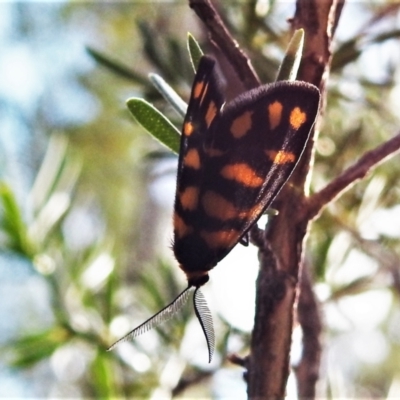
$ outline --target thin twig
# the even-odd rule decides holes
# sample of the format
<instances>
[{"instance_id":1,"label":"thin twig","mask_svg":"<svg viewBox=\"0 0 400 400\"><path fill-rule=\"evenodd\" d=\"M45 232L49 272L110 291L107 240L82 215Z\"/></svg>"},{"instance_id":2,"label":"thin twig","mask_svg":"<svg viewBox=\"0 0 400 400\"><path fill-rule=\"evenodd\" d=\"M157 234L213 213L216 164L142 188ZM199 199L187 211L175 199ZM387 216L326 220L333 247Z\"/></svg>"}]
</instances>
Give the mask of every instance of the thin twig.
<instances>
[{"instance_id":1,"label":"thin twig","mask_svg":"<svg viewBox=\"0 0 400 400\"><path fill-rule=\"evenodd\" d=\"M189 5L196 13L206 26L211 40L223 53L236 72L240 80L246 89L250 89L259 86L260 82L253 68L249 59L243 50L241 50L238 43L231 35L225 26L222 20L213 6L210 0L189 0Z\"/></svg>"},{"instance_id":2,"label":"thin twig","mask_svg":"<svg viewBox=\"0 0 400 400\"><path fill-rule=\"evenodd\" d=\"M305 201L304 217L310 220L318 216L323 208L351 186L357 181L363 178L374 168L375 168L389 157L393 155L400 150L400 132L396 136L372 150L366 153L354 164L348 168L340 175L326 186L325 188L311 196Z\"/></svg>"},{"instance_id":3,"label":"thin twig","mask_svg":"<svg viewBox=\"0 0 400 400\"><path fill-rule=\"evenodd\" d=\"M206 380L210 379L215 372L214 370L211 370L207 371L194 371L192 375L188 377L182 378L179 381L172 391L172 397L174 398L180 395L188 388L197 384L199 384L205 381Z\"/></svg>"},{"instance_id":4,"label":"thin twig","mask_svg":"<svg viewBox=\"0 0 400 400\"><path fill-rule=\"evenodd\" d=\"M392 286L397 296L400 296L400 256L380 242L373 240L364 239L360 234L360 233L346 224L340 223L341 227L351 234L352 238L357 242L362 250L376 260L380 264L380 269L389 274L392 278Z\"/></svg>"}]
</instances>

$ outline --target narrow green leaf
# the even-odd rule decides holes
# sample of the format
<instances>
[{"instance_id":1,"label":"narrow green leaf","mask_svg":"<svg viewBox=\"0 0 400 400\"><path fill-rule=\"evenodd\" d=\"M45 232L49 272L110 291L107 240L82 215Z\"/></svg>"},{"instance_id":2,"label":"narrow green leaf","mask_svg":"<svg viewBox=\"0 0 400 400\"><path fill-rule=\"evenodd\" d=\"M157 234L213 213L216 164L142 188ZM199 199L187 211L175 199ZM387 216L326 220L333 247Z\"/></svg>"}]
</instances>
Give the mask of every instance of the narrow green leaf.
<instances>
[{"instance_id":1,"label":"narrow green leaf","mask_svg":"<svg viewBox=\"0 0 400 400\"><path fill-rule=\"evenodd\" d=\"M123 64L100 52L90 47L86 47L86 50L91 57L100 64L106 67L115 73L120 76L136 82L143 85L147 85L148 83L145 77Z\"/></svg>"},{"instance_id":2,"label":"narrow green leaf","mask_svg":"<svg viewBox=\"0 0 400 400\"><path fill-rule=\"evenodd\" d=\"M339 48L334 52L331 65L331 71L338 71L340 70L350 63L358 59L362 51L361 50L358 37L352 39L341 44Z\"/></svg>"},{"instance_id":3,"label":"narrow green leaf","mask_svg":"<svg viewBox=\"0 0 400 400\"><path fill-rule=\"evenodd\" d=\"M119 390L120 388L114 378L116 375L114 366L110 356L108 353L102 350L98 349L95 359L92 362L90 367L94 381L94 388L96 392L96 398L122 398L123 394Z\"/></svg>"},{"instance_id":4,"label":"narrow green leaf","mask_svg":"<svg viewBox=\"0 0 400 400\"><path fill-rule=\"evenodd\" d=\"M8 247L13 250L25 255L30 259L33 255L33 248L28 239L27 232L27 228L23 220L21 211L13 192L9 186L4 182L0 182L0 207L2 210L0 217L0 222L4 233L10 242L8 243Z\"/></svg>"},{"instance_id":5,"label":"narrow green leaf","mask_svg":"<svg viewBox=\"0 0 400 400\"><path fill-rule=\"evenodd\" d=\"M167 37L166 40L165 47L163 46L167 51L165 59L168 63L169 68L168 69L168 75L165 75L167 72L163 70L163 76L168 77L168 80L175 82L178 75L185 75L185 71L187 72L189 68L187 64L187 53L186 49L182 46L181 41L176 39L175 37Z\"/></svg>"},{"instance_id":6,"label":"narrow green leaf","mask_svg":"<svg viewBox=\"0 0 400 400\"><path fill-rule=\"evenodd\" d=\"M335 52L332 59L331 68L332 71L337 71L341 69L350 63L358 59L367 46L369 46L386 41L386 40L397 39L400 37L400 30L392 30L394 31L384 32L373 37L365 38L361 36L357 36L347 41L342 43L338 49Z\"/></svg>"},{"instance_id":7,"label":"narrow green leaf","mask_svg":"<svg viewBox=\"0 0 400 400\"><path fill-rule=\"evenodd\" d=\"M165 306L166 302L171 301L170 299L165 299L166 296L160 288L155 286L154 281L154 277L146 275L142 275L140 279L140 288L143 294L141 301L141 305L154 312L156 312Z\"/></svg>"},{"instance_id":8,"label":"narrow green leaf","mask_svg":"<svg viewBox=\"0 0 400 400\"><path fill-rule=\"evenodd\" d=\"M48 146L43 160L40 167L29 195L35 216L42 208L51 195L55 190L56 184L60 177L65 162L68 145L68 140L66 136L58 133L50 135Z\"/></svg>"},{"instance_id":9,"label":"narrow green leaf","mask_svg":"<svg viewBox=\"0 0 400 400\"><path fill-rule=\"evenodd\" d=\"M361 277L354 280L348 284L344 285L344 286L333 289L328 300L332 302L337 300L348 296L352 296L363 293L372 287L376 284L370 276Z\"/></svg>"},{"instance_id":10,"label":"narrow green leaf","mask_svg":"<svg viewBox=\"0 0 400 400\"><path fill-rule=\"evenodd\" d=\"M128 109L137 121L140 124L155 138L175 153L179 153L180 141L180 133L170 121L160 112L154 107L143 99L137 98L129 98L127 102Z\"/></svg>"},{"instance_id":11,"label":"narrow green leaf","mask_svg":"<svg viewBox=\"0 0 400 400\"><path fill-rule=\"evenodd\" d=\"M201 57L203 56L203 52L198 43L194 37L191 33L188 33L187 38L187 45L192 65L195 72L196 72L197 68L199 62Z\"/></svg>"},{"instance_id":12,"label":"narrow green leaf","mask_svg":"<svg viewBox=\"0 0 400 400\"><path fill-rule=\"evenodd\" d=\"M176 158L176 154L173 154L169 151L160 150L156 151L152 151L146 154L146 159L150 160L162 160Z\"/></svg>"},{"instance_id":13,"label":"narrow green leaf","mask_svg":"<svg viewBox=\"0 0 400 400\"><path fill-rule=\"evenodd\" d=\"M41 360L49 358L54 351L59 347L65 344L69 337L69 332L59 325L46 331L22 337L11 342L9 346L14 353L10 364L15 367L20 367L27 368L41 361Z\"/></svg>"},{"instance_id":14,"label":"narrow green leaf","mask_svg":"<svg viewBox=\"0 0 400 400\"><path fill-rule=\"evenodd\" d=\"M66 136L61 134L52 134L49 143L45 156L43 160L29 196L32 205L33 217L30 221L27 234L39 246L45 243L48 238L53 234L56 228L61 222L70 206L73 189L79 178L82 164L80 160L74 155L68 154L68 140Z\"/></svg>"},{"instance_id":15,"label":"narrow green leaf","mask_svg":"<svg viewBox=\"0 0 400 400\"><path fill-rule=\"evenodd\" d=\"M400 36L400 30L398 29L387 32L384 32L373 37L366 41L368 42L366 43L370 42L370 44L381 43L388 40L394 39L398 39Z\"/></svg>"},{"instance_id":16,"label":"narrow green leaf","mask_svg":"<svg viewBox=\"0 0 400 400\"><path fill-rule=\"evenodd\" d=\"M186 114L187 109L187 105L184 101L174 90L162 77L153 73L149 73L149 78L152 83L161 94L171 105L178 114L183 118Z\"/></svg>"},{"instance_id":17,"label":"narrow green leaf","mask_svg":"<svg viewBox=\"0 0 400 400\"><path fill-rule=\"evenodd\" d=\"M138 26L141 37L143 45L143 50L146 57L160 70L165 72L169 70L169 67L166 61L165 52L161 51L165 49L165 42L160 42L159 40L161 35L149 26L151 25L143 20L138 22Z\"/></svg>"},{"instance_id":18,"label":"narrow green leaf","mask_svg":"<svg viewBox=\"0 0 400 400\"><path fill-rule=\"evenodd\" d=\"M304 40L304 29L300 29L295 31L286 51L283 61L278 72L277 81L284 80L290 80L292 81L296 79L302 55Z\"/></svg>"}]
</instances>

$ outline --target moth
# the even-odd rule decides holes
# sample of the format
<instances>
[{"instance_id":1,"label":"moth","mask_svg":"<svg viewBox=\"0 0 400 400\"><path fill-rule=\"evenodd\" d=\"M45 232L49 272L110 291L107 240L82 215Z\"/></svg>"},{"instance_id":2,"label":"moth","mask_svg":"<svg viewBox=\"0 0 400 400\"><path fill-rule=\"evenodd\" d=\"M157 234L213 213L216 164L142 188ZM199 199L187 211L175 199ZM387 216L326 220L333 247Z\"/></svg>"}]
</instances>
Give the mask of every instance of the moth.
<instances>
[{"instance_id":1,"label":"moth","mask_svg":"<svg viewBox=\"0 0 400 400\"><path fill-rule=\"evenodd\" d=\"M202 56L194 79L189 103L182 129L173 220L174 231L173 250L180 267L187 276L188 286L174 301L112 345L109 350L120 342L138 336L171 317L183 306L194 288L193 303L195 312L207 341L209 362L211 361L215 345L212 317L200 289L209 279L209 273L238 243L247 244L249 231L273 201L294 170L306 145L318 113L320 97L319 90L313 85L299 81L281 81L249 90L226 104L219 74L214 58Z\"/></svg>"}]
</instances>

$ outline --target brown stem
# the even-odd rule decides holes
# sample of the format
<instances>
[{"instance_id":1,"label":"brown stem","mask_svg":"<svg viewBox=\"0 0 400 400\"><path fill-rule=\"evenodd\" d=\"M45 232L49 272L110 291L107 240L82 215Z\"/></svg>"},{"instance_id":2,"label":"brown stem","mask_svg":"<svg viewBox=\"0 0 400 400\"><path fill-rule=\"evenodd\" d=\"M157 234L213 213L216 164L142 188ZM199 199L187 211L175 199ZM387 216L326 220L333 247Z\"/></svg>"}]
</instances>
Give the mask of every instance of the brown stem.
<instances>
[{"instance_id":1,"label":"brown stem","mask_svg":"<svg viewBox=\"0 0 400 400\"><path fill-rule=\"evenodd\" d=\"M282 330L292 326L292 312L286 312L292 309L295 296L296 283L285 272L278 269L277 261L272 251L268 248L260 249L261 270L257 280L256 313L255 324L252 336L248 370L248 398L253 399L282 399L284 396L287 378L289 371L289 351L282 352L282 349L290 349L291 336Z\"/></svg>"},{"instance_id":2,"label":"brown stem","mask_svg":"<svg viewBox=\"0 0 400 400\"><path fill-rule=\"evenodd\" d=\"M189 5L203 22L207 28L210 38L223 53L229 63L234 69L245 88L250 89L259 86L260 82L253 68L249 59L243 50L241 50L238 43L231 35L213 6L210 0L189 0Z\"/></svg>"},{"instance_id":3,"label":"brown stem","mask_svg":"<svg viewBox=\"0 0 400 400\"><path fill-rule=\"evenodd\" d=\"M179 380L178 384L173 388L172 393L171 393L173 398L180 396L186 389L192 386L197 385L209 379L216 372L214 371L194 371L187 377L185 377Z\"/></svg>"},{"instance_id":4,"label":"brown stem","mask_svg":"<svg viewBox=\"0 0 400 400\"><path fill-rule=\"evenodd\" d=\"M295 370L297 381L298 398L302 399L311 399L315 398L316 392L316 384L319 376L320 362L322 350L321 339L322 325L318 302L313 291L310 273L308 268L303 268L301 275L301 279L300 283L301 287L298 304L298 321L302 328L303 337L302 342L302 356L300 361Z\"/></svg>"},{"instance_id":5,"label":"brown stem","mask_svg":"<svg viewBox=\"0 0 400 400\"><path fill-rule=\"evenodd\" d=\"M316 217L320 213L323 208L337 197L344 191L350 187L358 180L364 177L369 173L371 169L375 167L400 150L400 132L396 136L372 150L364 154L358 161L348 168L340 175L326 186L325 188L311 196L306 202L304 212L307 216L307 219L311 219Z\"/></svg>"},{"instance_id":6,"label":"brown stem","mask_svg":"<svg viewBox=\"0 0 400 400\"><path fill-rule=\"evenodd\" d=\"M255 324L251 346L251 353L249 358L248 393L250 399L281 399L285 397L285 389L289 371L289 359L293 321L293 312L297 295L299 270L303 259L303 250L309 222L300 211L301 205L305 199L304 190L306 179L313 157L313 139L307 146L305 153L290 181L283 189L273 207L279 209L279 216L272 221L266 234L264 252L268 251L274 256L261 257L261 267L258 279L257 288ZM305 43L302 62L298 79L314 83L323 91L328 74L331 57L330 45L342 8L343 2L338 0L322 1L298 0L296 13L291 23L294 29L305 28ZM310 386L316 383L319 358L319 335L315 335L318 344L314 355L312 384L310 377L304 376L304 382L298 380L299 393L312 393ZM315 345L314 340L306 343L307 349ZM307 358L300 362L310 366ZM306 335L306 341L312 336ZM298 375L302 380L304 375ZM270 299L274 295L274 302Z\"/></svg>"}]
</instances>

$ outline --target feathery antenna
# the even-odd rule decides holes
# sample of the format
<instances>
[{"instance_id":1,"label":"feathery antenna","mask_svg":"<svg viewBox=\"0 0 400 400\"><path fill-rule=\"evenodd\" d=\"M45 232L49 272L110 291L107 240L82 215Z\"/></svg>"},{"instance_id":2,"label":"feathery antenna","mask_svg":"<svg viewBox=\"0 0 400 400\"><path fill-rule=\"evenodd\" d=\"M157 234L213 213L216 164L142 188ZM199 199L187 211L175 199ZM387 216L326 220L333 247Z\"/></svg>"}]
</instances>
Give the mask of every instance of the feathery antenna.
<instances>
[{"instance_id":1,"label":"feathery antenna","mask_svg":"<svg viewBox=\"0 0 400 400\"><path fill-rule=\"evenodd\" d=\"M177 313L182 307L186 302L189 296L189 291L192 286L189 286L172 302L156 314L134 329L121 338L108 348L107 351L112 350L116 345L120 343L136 337L150 330L154 327L164 322L169 319ZM204 297L203 300L205 302Z\"/></svg>"},{"instance_id":2,"label":"feathery antenna","mask_svg":"<svg viewBox=\"0 0 400 400\"><path fill-rule=\"evenodd\" d=\"M201 326L207 342L209 357L209 363L211 362L215 346L215 337L213 325L212 316L210 311L207 305L205 297L199 289L199 287L196 287L194 294L193 300L195 312Z\"/></svg>"}]
</instances>

